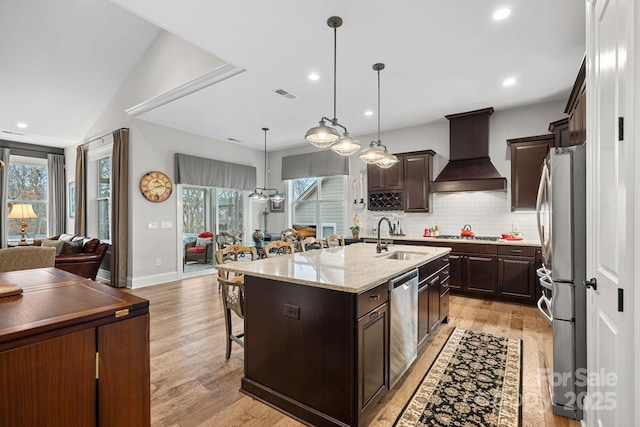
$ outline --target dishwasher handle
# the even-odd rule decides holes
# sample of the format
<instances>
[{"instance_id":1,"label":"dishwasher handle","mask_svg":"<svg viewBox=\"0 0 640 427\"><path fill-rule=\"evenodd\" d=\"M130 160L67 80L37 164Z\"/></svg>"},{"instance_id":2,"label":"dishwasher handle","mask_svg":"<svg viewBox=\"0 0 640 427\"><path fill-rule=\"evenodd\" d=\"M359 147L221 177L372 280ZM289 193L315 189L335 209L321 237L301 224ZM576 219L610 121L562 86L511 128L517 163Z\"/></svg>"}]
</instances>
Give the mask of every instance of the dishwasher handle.
<instances>
[{"instance_id":1,"label":"dishwasher handle","mask_svg":"<svg viewBox=\"0 0 640 427\"><path fill-rule=\"evenodd\" d=\"M418 275L418 271L414 269L414 270L410 271L407 273L399 277L395 278L390 281L391 285L389 288L394 289L407 283L415 279L417 280Z\"/></svg>"}]
</instances>

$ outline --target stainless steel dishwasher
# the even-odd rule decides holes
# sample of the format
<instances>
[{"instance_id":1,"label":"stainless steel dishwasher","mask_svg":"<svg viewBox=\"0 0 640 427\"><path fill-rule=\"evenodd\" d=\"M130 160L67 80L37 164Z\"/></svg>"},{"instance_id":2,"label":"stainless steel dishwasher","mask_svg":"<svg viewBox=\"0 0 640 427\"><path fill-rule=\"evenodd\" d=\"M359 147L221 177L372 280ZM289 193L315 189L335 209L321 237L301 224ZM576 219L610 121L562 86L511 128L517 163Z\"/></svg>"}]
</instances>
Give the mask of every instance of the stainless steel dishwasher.
<instances>
[{"instance_id":1,"label":"stainless steel dishwasher","mask_svg":"<svg viewBox=\"0 0 640 427\"><path fill-rule=\"evenodd\" d=\"M415 269L389 281L390 297L390 349L389 388L391 389L417 357L417 325L418 303L418 270Z\"/></svg>"}]
</instances>

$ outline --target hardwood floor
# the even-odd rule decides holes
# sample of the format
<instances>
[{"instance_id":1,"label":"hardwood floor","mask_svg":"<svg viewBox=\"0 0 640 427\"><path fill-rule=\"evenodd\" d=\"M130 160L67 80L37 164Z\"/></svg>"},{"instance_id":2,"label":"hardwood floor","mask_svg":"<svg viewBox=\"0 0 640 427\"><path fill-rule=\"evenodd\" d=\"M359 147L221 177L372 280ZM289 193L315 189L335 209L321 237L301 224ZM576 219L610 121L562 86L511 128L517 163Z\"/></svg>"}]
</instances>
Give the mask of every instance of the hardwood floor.
<instances>
[{"instance_id":1,"label":"hardwood floor","mask_svg":"<svg viewBox=\"0 0 640 427\"><path fill-rule=\"evenodd\" d=\"M151 326L151 417L153 426L301 426L303 424L243 394L239 390L243 369L243 348L234 344L229 361L224 360L225 347L222 305L215 276L211 275L129 291L134 294L150 300ZM551 353L551 329L533 307L452 296L450 302L450 323L439 327L419 354L414 365L378 405L380 409L370 426L391 426L430 366L455 326L515 338L523 339L523 388L522 426L548 426L579 427L579 423L552 414L549 404L549 391L541 372L548 366L548 357ZM235 322L241 331L241 320Z\"/></svg>"}]
</instances>

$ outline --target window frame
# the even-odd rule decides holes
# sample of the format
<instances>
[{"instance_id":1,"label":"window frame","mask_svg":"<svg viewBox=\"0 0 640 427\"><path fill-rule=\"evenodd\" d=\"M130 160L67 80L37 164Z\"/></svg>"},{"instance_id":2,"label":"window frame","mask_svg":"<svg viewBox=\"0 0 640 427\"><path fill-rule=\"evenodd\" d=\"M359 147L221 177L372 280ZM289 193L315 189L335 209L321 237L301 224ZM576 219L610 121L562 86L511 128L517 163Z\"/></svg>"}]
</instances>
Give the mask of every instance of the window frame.
<instances>
[{"instance_id":1,"label":"window frame","mask_svg":"<svg viewBox=\"0 0 640 427\"><path fill-rule=\"evenodd\" d=\"M339 203L342 207L342 217L345 230L347 229L347 209L345 201L347 192L348 180L346 175L335 175L324 177L315 177L299 178L287 180L287 190L290 195L294 196L294 182L298 179L315 179L316 190L316 198L313 200L307 200L299 201L290 196L289 210L290 214L289 220L291 224L298 223L295 219L296 206L306 204L315 204L315 224L304 224L307 225L314 225L316 228L316 237L325 238L322 236L324 227L333 227L334 232L338 232L336 221L328 222L323 222L321 216L322 210L322 206L334 203ZM342 178L342 198L322 199L322 181L329 178ZM345 234L344 230L341 234Z\"/></svg>"},{"instance_id":2,"label":"window frame","mask_svg":"<svg viewBox=\"0 0 640 427\"><path fill-rule=\"evenodd\" d=\"M41 167L44 167L47 183L45 190L46 196L44 200L37 199L39 200L32 199L28 200L18 199L9 199L9 195L7 191L7 204L32 203L41 203L45 205L46 218L45 237L49 236L50 224L49 212L50 198L48 185L49 179L49 175L48 162L46 158L28 156L11 154L9 158L9 168L11 164L17 164ZM9 240L8 230L9 232L9 223L10 219L5 218L7 230L6 241L13 241L15 240ZM9 171L7 178L9 182L11 179ZM11 211L8 208L7 214ZM36 237L43 237L41 236L33 235ZM27 228L27 234L28 232L28 226ZM32 238L28 237L26 238L30 239Z\"/></svg>"}]
</instances>

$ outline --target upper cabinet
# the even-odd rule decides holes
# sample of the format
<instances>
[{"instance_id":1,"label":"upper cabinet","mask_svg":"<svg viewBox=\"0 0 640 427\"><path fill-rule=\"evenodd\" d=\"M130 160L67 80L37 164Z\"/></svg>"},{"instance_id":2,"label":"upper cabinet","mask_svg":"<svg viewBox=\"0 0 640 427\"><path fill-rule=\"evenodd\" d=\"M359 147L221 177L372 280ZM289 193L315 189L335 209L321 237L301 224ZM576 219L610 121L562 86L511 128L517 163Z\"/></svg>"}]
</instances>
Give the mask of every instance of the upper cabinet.
<instances>
[{"instance_id":1,"label":"upper cabinet","mask_svg":"<svg viewBox=\"0 0 640 427\"><path fill-rule=\"evenodd\" d=\"M403 210L407 212L429 212L430 190L429 186L432 176L432 159L435 154L433 150L395 154L399 159L399 163L388 169L382 169L375 165L368 165L367 169L368 205L368 210Z\"/></svg>"},{"instance_id":2,"label":"upper cabinet","mask_svg":"<svg viewBox=\"0 0 640 427\"><path fill-rule=\"evenodd\" d=\"M397 155L400 161L390 168L386 169L381 168L376 165L367 165L368 187L368 191L379 191L402 190L403 186L403 166L404 166L401 155Z\"/></svg>"},{"instance_id":3,"label":"upper cabinet","mask_svg":"<svg viewBox=\"0 0 640 427\"><path fill-rule=\"evenodd\" d=\"M584 58L575 82L569 99L564 112L568 115L569 145L580 145L586 143L586 85L585 78L586 74L585 67L585 62Z\"/></svg>"},{"instance_id":4,"label":"upper cabinet","mask_svg":"<svg viewBox=\"0 0 640 427\"><path fill-rule=\"evenodd\" d=\"M430 212L430 184L432 173L432 160L435 153L429 149L429 151L420 153L408 153L403 156L403 161L404 165L403 169L404 177L403 179L404 185L403 191L404 195L404 212Z\"/></svg>"},{"instance_id":5,"label":"upper cabinet","mask_svg":"<svg viewBox=\"0 0 640 427\"><path fill-rule=\"evenodd\" d=\"M569 123L569 118L563 118L563 119L555 121L549 124L548 130L555 134L555 139L554 146L557 148L562 147L566 147L570 146Z\"/></svg>"},{"instance_id":6,"label":"upper cabinet","mask_svg":"<svg viewBox=\"0 0 640 427\"><path fill-rule=\"evenodd\" d=\"M540 180L543 162L550 150L555 144L555 134L534 136L507 140L511 153L511 211L535 210L536 204L537 192Z\"/></svg>"}]
</instances>

